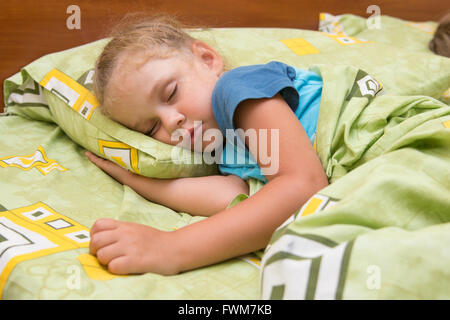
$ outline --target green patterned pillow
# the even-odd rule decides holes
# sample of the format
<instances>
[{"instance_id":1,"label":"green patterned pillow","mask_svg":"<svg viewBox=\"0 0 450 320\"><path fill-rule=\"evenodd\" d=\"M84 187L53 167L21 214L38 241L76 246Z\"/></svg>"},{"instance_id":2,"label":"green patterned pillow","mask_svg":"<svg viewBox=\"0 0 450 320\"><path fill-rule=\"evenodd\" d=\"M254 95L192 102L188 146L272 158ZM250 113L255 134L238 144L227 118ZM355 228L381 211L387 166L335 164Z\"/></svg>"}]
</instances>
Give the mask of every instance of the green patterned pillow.
<instances>
[{"instance_id":1,"label":"green patterned pillow","mask_svg":"<svg viewBox=\"0 0 450 320\"><path fill-rule=\"evenodd\" d=\"M170 178L218 174L217 165L204 163L200 153L194 153L181 148L163 143L145 135L127 128L103 115L98 108L98 103L92 92L92 77L95 60L108 40L104 39L89 44L45 56L24 67L21 72L5 81L5 95L6 113L15 114L38 120L54 122L59 125L68 136L78 144L100 156L109 159L134 172L145 176L159 178Z\"/></svg>"}]
</instances>

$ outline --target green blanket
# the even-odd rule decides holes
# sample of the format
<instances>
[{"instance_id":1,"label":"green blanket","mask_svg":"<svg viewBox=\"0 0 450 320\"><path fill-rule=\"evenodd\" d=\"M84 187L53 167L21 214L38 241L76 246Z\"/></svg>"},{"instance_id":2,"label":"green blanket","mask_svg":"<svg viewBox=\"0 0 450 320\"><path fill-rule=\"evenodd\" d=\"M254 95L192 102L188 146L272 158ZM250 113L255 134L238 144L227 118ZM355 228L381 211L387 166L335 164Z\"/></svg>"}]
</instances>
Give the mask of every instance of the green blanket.
<instances>
[{"instance_id":1,"label":"green blanket","mask_svg":"<svg viewBox=\"0 0 450 320\"><path fill-rule=\"evenodd\" d=\"M102 40L41 58L4 82L6 112L0 119L0 294L3 299L248 299L269 298L387 298L448 297L441 289L447 286L448 251L444 247L449 204L449 150L448 107L438 100L450 86L450 59L431 54L426 47L432 35L405 21L383 16L381 30L367 30L364 18L344 15L331 20L347 35L288 29L222 29L192 30L191 34L215 46L225 58L229 67L277 60L319 73L325 81L318 126L317 151L332 184L314 197L276 232L267 250L170 277L153 274L122 276L111 275L88 253L89 229L97 218L107 217L149 225L158 229L170 231L202 219L145 200L128 187L120 185L87 160L84 154L85 148L116 161L119 156L104 150L121 149L138 156L118 163L144 174L165 177L209 174L209 168L176 164L169 161L172 149L147 137L129 132L105 119L92 109L78 108L92 103L88 78L96 56L106 42ZM64 100L65 95L45 87L42 81L55 70L64 74L86 96L74 104ZM263 186L251 178L249 182L251 196ZM307 241L303 247L312 249L305 253L296 251L298 241ZM397 43L404 33L410 35L410 43ZM230 205L246 199L241 194ZM336 257L337 264L326 263Z\"/></svg>"},{"instance_id":2,"label":"green blanket","mask_svg":"<svg viewBox=\"0 0 450 320\"><path fill-rule=\"evenodd\" d=\"M332 184L318 192L294 215L275 232L264 254L262 277L262 298L269 299L448 299L450 282L450 252L447 245L450 237L450 106L427 96L402 96L384 95L372 97L372 92L361 98L361 91L367 90L368 75L353 67L322 66L312 69L321 73L324 80L324 89L318 127L317 151Z\"/></svg>"}]
</instances>

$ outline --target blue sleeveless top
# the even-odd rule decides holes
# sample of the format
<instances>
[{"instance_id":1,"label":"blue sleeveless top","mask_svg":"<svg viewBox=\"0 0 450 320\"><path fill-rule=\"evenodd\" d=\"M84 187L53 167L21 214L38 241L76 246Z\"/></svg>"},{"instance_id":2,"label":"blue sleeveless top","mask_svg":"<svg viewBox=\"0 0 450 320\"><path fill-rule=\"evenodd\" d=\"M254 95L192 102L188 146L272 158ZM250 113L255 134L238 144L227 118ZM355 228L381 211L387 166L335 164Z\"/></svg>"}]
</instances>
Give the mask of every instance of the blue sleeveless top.
<instances>
[{"instance_id":1,"label":"blue sleeveless top","mask_svg":"<svg viewBox=\"0 0 450 320\"><path fill-rule=\"evenodd\" d=\"M263 175L259 166L243 142L236 134L232 134L235 129L233 122L234 113L239 103L247 99L270 98L279 93L291 108L300 122L313 145L315 138L323 83L320 76L313 72L293 67L280 62L275 61L266 64L238 67L223 74L219 79L213 91L212 98L212 106L214 115L226 142L222 155L222 161L218 166L221 173L225 175L234 174L245 180L252 177L267 183L267 178Z\"/></svg>"}]
</instances>

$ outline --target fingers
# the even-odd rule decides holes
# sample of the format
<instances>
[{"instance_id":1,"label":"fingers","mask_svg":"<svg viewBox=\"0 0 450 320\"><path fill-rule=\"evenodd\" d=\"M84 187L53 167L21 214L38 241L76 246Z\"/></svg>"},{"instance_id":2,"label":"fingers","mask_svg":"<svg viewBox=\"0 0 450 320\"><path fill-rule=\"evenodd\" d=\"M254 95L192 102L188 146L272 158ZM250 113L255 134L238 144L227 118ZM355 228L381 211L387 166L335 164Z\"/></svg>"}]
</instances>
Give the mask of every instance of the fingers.
<instances>
[{"instance_id":1,"label":"fingers","mask_svg":"<svg viewBox=\"0 0 450 320\"><path fill-rule=\"evenodd\" d=\"M108 264L108 271L114 274L125 274L134 273L132 269L130 269L133 265L129 262L129 258L125 256L120 256L111 260Z\"/></svg>"},{"instance_id":2,"label":"fingers","mask_svg":"<svg viewBox=\"0 0 450 320\"><path fill-rule=\"evenodd\" d=\"M86 151L85 154L91 161L95 160L95 158L99 158L91 152L90 151Z\"/></svg>"},{"instance_id":3,"label":"fingers","mask_svg":"<svg viewBox=\"0 0 450 320\"><path fill-rule=\"evenodd\" d=\"M111 261L120 257L124 256L123 248L117 243L113 243L113 244L108 245L99 249L96 254L98 261L102 264L108 266L109 269L110 265Z\"/></svg>"},{"instance_id":4,"label":"fingers","mask_svg":"<svg viewBox=\"0 0 450 320\"><path fill-rule=\"evenodd\" d=\"M94 224L90 231L90 239L91 237L89 248L90 246L90 253L95 255L99 248L103 247L116 241L117 240L114 232L113 231L117 228L118 224L116 220L110 219L98 219Z\"/></svg>"},{"instance_id":5,"label":"fingers","mask_svg":"<svg viewBox=\"0 0 450 320\"><path fill-rule=\"evenodd\" d=\"M86 151L85 154L89 160L99 167L102 168L104 168L107 163L110 162L97 156L91 152L90 151Z\"/></svg>"},{"instance_id":6,"label":"fingers","mask_svg":"<svg viewBox=\"0 0 450 320\"><path fill-rule=\"evenodd\" d=\"M116 230L106 230L108 231L104 231L96 233L91 237L90 245L89 246L89 250L92 255L96 255L99 250L105 247L113 244L117 242L118 238Z\"/></svg>"},{"instance_id":7,"label":"fingers","mask_svg":"<svg viewBox=\"0 0 450 320\"><path fill-rule=\"evenodd\" d=\"M119 221L111 219L98 219L94 224L91 230L90 253L96 256L99 262L104 265L108 265L112 260L121 256L123 250L118 241L120 237L120 233L118 227L120 223Z\"/></svg>"},{"instance_id":8,"label":"fingers","mask_svg":"<svg viewBox=\"0 0 450 320\"><path fill-rule=\"evenodd\" d=\"M107 218L97 219L96 221L92 227L90 232L91 236L92 237L95 233L103 231L115 229L119 226L120 222L116 220Z\"/></svg>"},{"instance_id":9,"label":"fingers","mask_svg":"<svg viewBox=\"0 0 450 320\"><path fill-rule=\"evenodd\" d=\"M86 150L85 155L87 156L89 160L106 173L119 182L123 184L127 178L128 177L130 176L130 172L128 170L113 162L108 160L106 160L95 155L91 152Z\"/></svg>"},{"instance_id":10,"label":"fingers","mask_svg":"<svg viewBox=\"0 0 450 320\"><path fill-rule=\"evenodd\" d=\"M116 274L125 274L132 273L134 265L135 264L129 263L129 258L126 254L127 248L123 244L119 242L119 233L118 229L102 231L94 234L93 238L91 238L90 253L96 256L99 262L103 265L107 266L109 272Z\"/></svg>"}]
</instances>

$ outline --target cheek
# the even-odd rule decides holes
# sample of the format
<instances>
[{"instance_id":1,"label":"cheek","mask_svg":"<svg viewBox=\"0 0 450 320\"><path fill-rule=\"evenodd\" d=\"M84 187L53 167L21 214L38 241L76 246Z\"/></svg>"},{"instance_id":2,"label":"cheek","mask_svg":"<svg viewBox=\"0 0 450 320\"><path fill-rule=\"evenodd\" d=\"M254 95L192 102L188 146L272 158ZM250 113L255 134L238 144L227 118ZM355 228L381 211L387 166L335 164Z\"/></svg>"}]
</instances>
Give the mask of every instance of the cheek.
<instances>
[{"instance_id":1,"label":"cheek","mask_svg":"<svg viewBox=\"0 0 450 320\"><path fill-rule=\"evenodd\" d=\"M186 114L191 115L190 120L195 121L193 120L206 121L213 116L211 101L213 88L211 88L208 84L200 82L200 83L186 92L185 99L183 99L183 108Z\"/></svg>"},{"instance_id":2,"label":"cheek","mask_svg":"<svg viewBox=\"0 0 450 320\"><path fill-rule=\"evenodd\" d=\"M175 146L183 142L182 138L181 136L176 139L176 135L174 135L174 139L172 142L171 137L171 136L165 129L161 128L156 134L154 134L153 138L161 142L171 145Z\"/></svg>"},{"instance_id":3,"label":"cheek","mask_svg":"<svg viewBox=\"0 0 450 320\"><path fill-rule=\"evenodd\" d=\"M208 124L209 125L211 125L215 120L214 114L212 108L211 98L210 94L205 96L201 98L203 99L198 99L192 114L196 115L195 120L198 120Z\"/></svg>"}]
</instances>

